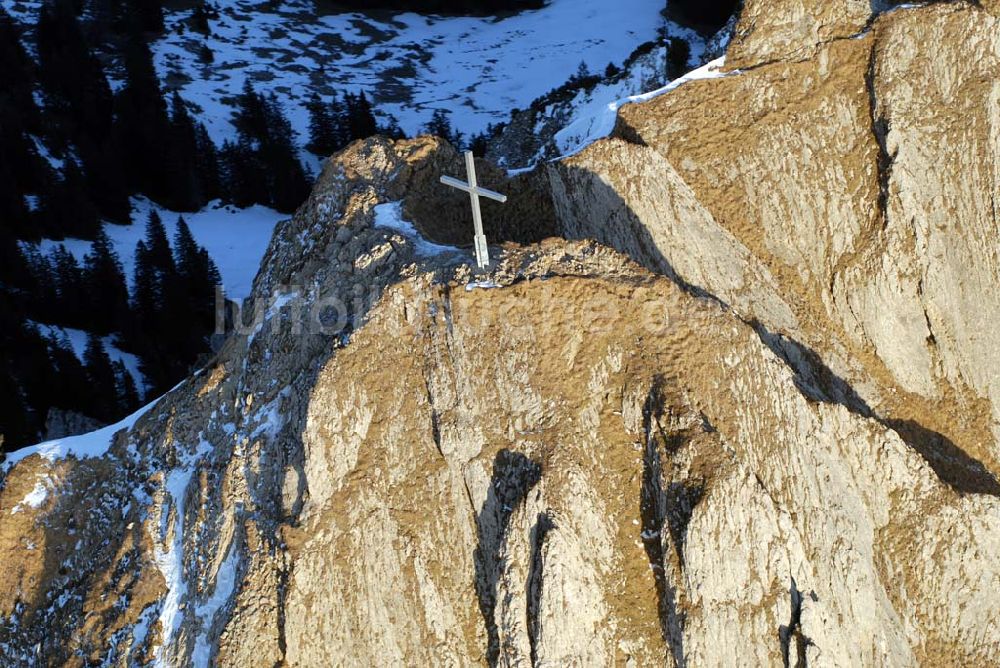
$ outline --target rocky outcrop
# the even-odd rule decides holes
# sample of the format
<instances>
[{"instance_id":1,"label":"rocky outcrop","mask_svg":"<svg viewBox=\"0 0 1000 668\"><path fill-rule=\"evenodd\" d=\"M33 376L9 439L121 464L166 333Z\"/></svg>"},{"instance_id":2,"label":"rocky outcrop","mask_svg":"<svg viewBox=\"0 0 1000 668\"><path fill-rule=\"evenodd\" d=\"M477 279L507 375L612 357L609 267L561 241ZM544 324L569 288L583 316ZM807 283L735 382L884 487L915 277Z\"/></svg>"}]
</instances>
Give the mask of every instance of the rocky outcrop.
<instances>
[{"instance_id":1,"label":"rocky outcrop","mask_svg":"<svg viewBox=\"0 0 1000 668\"><path fill-rule=\"evenodd\" d=\"M492 211L495 266L474 274L460 229L462 197L437 191L437 174L461 170L455 151L434 139L359 142L328 161L309 201L278 229L235 331L210 364L151 406L117 426L11 454L0 482L0 661L5 665L675 665L994 665L1000 652L1000 629L990 594L1000 590L1000 501L996 366L998 188L997 19L990 7L954 3L884 12L857 36L848 22L814 13L821 39L784 34L749 1L742 22L759 17L733 53L758 62L723 78L691 82L656 100L623 108L615 134L574 157L512 180L482 164L484 183L511 192L510 209ZM807 52L790 49L794 37L812 42Z\"/></svg>"},{"instance_id":2,"label":"rocky outcrop","mask_svg":"<svg viewBox=\"0 0 1000 668\"><path fill-rule=\"evenodd\" d=\"M890 3L879 0L828 0L824 2L813 0L745 0L727 56L727 66L736 69L782 60L804 60L817 56L817 50L822 44L852 36L862 31L873 12Z\"/></svg>"},{"instance_id":3,"label":"rocky outcrop","mask_svg":"<svg viewBox=\"0 0 1000 668\"><path fill-rule=\"evenodd\" d=\"M623 108L615 137L549 169L561 222L571 235L595 237L628 253L647 266L715 296L757 325L774 347L823 388L819 397L847 404L896 428L958 489L996 492L1000 453L996 445L1000 415L991 370L999 344L994 323L999 277L995 261L998 221L992 202L997 188L998 142L990 133L996 108L991 99L999 53L996 19L981 8L955 2L881 14L869 33L820 45L813 59L790 58L721 79L691 83L650 103ZM586 211L595 206L617 221L606 226Z\"/></svg>"},{"instance_id":4,"label":"rocky outcrop","mask_svg":"<svg viewBox=\"0 0 1000 668\"><path fill-rule=\"evenodd\" d=\"M78 413L53 407L49 409L46 418L44 433L45 440L51 440L80 434L95 430L103 426L99 421Z\"/></svg>"}]
</instances>

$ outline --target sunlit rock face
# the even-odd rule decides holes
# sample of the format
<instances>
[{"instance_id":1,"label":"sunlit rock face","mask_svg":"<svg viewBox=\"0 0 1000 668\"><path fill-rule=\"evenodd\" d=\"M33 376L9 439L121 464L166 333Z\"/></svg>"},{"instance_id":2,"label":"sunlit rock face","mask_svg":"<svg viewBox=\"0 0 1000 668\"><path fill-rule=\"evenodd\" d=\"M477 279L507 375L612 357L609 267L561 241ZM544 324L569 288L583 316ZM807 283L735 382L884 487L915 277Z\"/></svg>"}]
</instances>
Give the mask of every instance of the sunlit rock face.
<instances>
[{"instance_id":1,"label":"sunlit rock face","mask_svg":"<svg viewBox=\"0 0 1000 668\"><path fill-rule=\"evenodd\" d=\"M482 164L485 185L511 194L510 204L487 211L496 266L475 276L461 229L463 197L438 191L439 173L462 174L458 153L435 139L359 142L329 160L308 201L275 234L242 319L215 360L141 414L116 427L15 453L4 466L0 494L0 664L9 665L327 666L332 665L992 665L1000 653L1000 627L992 594L1000 590L1000 434L998 200L1000 196L1000 27L995 4L946 3L873 14L869 4L800 2L746 3L726 77L689 83L653 101L623 108L614 134L577 155L513 179Z\"/></svg>"}]
</instances>

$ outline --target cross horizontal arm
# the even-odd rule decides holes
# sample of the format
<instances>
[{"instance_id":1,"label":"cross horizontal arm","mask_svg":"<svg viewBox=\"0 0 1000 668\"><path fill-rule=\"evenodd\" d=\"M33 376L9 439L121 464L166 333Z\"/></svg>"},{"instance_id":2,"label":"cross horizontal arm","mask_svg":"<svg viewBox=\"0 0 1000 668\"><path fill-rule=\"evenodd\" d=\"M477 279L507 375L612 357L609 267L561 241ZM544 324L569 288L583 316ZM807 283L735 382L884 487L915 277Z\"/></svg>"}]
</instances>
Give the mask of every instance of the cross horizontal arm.
<instances>
[{"instance_id":1,"label":"cross horizontal arm","mask_svg":"<svg viewBox=\"0 0 1000 668\"><path fill-rule=\"evenodd\" d=\"M492 199L502 203L506 203L507 199L505 195L480 187L471 187L466 183L455 178L447 176L441 176L440 181L444 184L472 194Z\"/></svg>"}]
</instances>

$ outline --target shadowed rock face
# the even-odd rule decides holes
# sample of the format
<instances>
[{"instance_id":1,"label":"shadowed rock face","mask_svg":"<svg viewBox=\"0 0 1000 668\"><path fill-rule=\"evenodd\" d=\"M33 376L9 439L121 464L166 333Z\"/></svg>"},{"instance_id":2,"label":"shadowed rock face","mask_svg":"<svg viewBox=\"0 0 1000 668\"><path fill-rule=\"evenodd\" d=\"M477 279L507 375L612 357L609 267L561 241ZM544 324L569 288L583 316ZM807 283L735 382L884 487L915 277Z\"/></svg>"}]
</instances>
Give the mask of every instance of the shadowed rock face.
<instances>
[{"instance_id":1,"label":"shadowed rock face","mask_svg":"<svg viewBox=\"0 0 1000 668\"><path fill-rule=\"evenodd\" d=\"M375 225L374 206L395 201L426 237L441 244L461 243L465 200L437 194L439 172L462 173L456 152L434 139L359 142L329 160L308 202L276 231L241 324L214 361L109 440L106 453L88 458L29 456L5 467L0 490L0 663L7 665L530 665L990 665L1000 653L1000 632L992 593L1000 590L1000 449L997 445L998 266L998 27L993 5L944 4L883 14L854 40L855 4L775 3L771 15L749 0L742 22L754 21L730 56L753 66L722 79L691 83L655 101L623 109L616 134L573 158L511 181L483 165L484 184L510 192L510 208L491 211L497 263L487 276L472 275L468 250L427 251L413 236ZM789 6L814 21L804 36L782 17Z\"/></svg>"}]
</instances>

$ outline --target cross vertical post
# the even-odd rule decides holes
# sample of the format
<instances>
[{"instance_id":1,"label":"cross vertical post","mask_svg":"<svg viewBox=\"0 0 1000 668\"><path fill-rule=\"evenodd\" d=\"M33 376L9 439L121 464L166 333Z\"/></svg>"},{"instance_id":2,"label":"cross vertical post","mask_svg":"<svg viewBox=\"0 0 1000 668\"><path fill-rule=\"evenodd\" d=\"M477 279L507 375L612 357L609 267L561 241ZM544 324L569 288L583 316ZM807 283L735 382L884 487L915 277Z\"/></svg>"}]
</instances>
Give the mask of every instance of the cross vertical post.
<instances>
[{"instance_id":1,"label":"cross vertical post","mask_svg":"<svg viewBox=\"0 0 1000 668\"><path fill-rule=\"evenodd\" d=\"M489 254L483 227L479 196L476 191L478 184L475 170L474 155L470 150L465 153L465 158L470 196L473 214L474 230L474 244L477 262L479 268L484 268L489 265Z\"/></svg>"},{"instance_id":2,"label":"cross vertical post","mask_svg":"<svg viewBox=\"0 0 1000 668\"><path fill-rule=\"evenodd\" d=\"M490 261L487 242L484 232L479 197L483 196L503 203L507 200L506 196L478 186L473 155L472 151L466 151L465 156L468 184L452 177L444 176L440 178L441 183L469 193L472 207L474 230L474 244L477 266L481 269L488 267Z\"/></svg>"}]
</instances>

